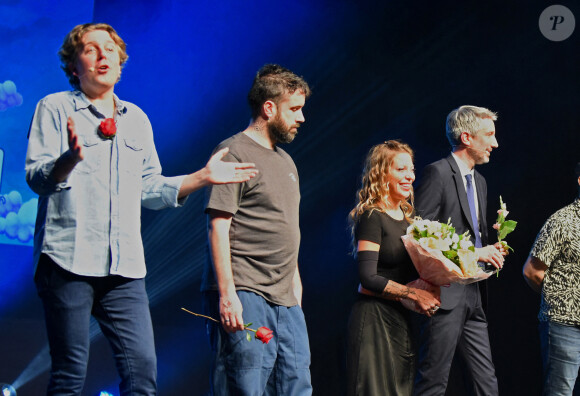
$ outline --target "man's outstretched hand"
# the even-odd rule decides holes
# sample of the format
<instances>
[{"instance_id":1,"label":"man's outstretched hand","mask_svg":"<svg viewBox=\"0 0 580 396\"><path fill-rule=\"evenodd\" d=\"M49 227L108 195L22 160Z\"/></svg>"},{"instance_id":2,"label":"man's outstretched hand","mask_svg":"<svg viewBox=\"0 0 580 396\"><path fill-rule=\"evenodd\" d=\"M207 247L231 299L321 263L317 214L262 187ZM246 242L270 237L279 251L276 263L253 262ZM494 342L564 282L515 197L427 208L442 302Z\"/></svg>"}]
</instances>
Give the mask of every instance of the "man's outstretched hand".
<instances>
[{"instance_id":1,"label":"man's outstretched hand","mask_svg":"<svg viewBox=\"0 0 580 396\"><path fill-rule=\"evenodd\" d=\"M208 173L208 181L212 184L220 184L244 182L256 176L258 172L254 163L225 162L221 159L230 151L227 147L220 150L213 155L208 162L205 167Z\"/></svg>"}]
</instances>

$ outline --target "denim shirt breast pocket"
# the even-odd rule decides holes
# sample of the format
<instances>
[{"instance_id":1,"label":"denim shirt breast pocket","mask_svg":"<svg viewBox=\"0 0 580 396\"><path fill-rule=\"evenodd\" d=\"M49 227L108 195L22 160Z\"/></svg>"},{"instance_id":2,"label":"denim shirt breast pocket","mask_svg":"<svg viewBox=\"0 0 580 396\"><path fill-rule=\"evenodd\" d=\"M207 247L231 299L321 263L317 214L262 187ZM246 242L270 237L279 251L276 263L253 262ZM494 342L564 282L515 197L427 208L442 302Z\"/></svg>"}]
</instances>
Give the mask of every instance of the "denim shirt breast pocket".
<instances>
[{"instance_id":1,"label":"denim shirt breast pocket","mask_svg":"<svg viewBox=\"0 0 580 396\"><path fill-rule=\"evenodd\" d=\"M83 160L76 165L73 172L84 174L89 174L93 173L99 169L103 161L102 155L103 157L104 147L99 143L104 143L95 137L95 139L87 138L81 138L81 147L83 158Z\"/></svg>"},{"instance_id":2,"label":"denim shirt breast pocket","mask_svg":"<svg viewBox=\"0 0 580 396\"><path fill-rule=\"evenodd\" d=\"M144 153L144 148L142 143L139 139L133 138L124 138L123 142L120 146L120 155L122 159L123 171L139 178L140 179L143 171Z\"/></svg>"}]
</instances>

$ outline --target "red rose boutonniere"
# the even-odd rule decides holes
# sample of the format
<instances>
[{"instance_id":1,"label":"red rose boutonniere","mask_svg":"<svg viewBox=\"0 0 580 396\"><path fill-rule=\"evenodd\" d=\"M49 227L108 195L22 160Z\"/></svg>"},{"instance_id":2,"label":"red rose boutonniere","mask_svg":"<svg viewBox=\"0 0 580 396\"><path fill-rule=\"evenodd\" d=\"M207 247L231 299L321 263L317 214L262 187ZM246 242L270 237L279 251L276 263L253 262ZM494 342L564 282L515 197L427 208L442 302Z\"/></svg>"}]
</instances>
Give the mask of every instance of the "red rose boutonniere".
<instances>
[{"instance_id":1,"label":"red rose boutonniere","mask_svg":"<svg viewBox=\"0 0 580 396\"><path fill-rule=\"evenodd\" d=\"M117 129L116 124L113 118L108 118L101 122L101 123L99 127L99 131L102 137L103 137L107 139L112 139L115 135L117 131Z\"/></svg>"}]
</instances>

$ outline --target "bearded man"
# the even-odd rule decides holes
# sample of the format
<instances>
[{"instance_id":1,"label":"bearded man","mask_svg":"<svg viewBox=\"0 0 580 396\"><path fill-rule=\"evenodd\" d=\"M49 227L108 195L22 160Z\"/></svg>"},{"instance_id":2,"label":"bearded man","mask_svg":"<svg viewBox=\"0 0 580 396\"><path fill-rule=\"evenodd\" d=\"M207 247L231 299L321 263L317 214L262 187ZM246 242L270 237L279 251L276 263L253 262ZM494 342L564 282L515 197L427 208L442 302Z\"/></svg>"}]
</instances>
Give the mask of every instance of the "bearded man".
<instances>
[{"instance_id":1,"label":"bearded man","mask_svg":"<svg viewBox=\"0 0 580 396\"><path fill-rule=\"evenodd\" d=\"M221 324L208 321L207 325L213 355L211 385L213 395L310 395L312 391L310 373L310 354L306 326L301 306L302 286L297 263L300 238L299 221L299 207L300 195L297 169L292 159L278 144L291 142L305 119L302 110L310 91L307 83L289 70L277 65L266 65L258 71L248 97L252 113L252 121L246 129L221 143L216 149L229 148L225 161L244 162L249 159L261 170L252 182L223 188L215 186L209 187L206 209L208 216L208 237L212 263L207 264L202 288L206 313L220 318ZM245 323L251 323L273 329L274 336L268 345L259 346L246 341Z\"/></svg>"}]
</instances>

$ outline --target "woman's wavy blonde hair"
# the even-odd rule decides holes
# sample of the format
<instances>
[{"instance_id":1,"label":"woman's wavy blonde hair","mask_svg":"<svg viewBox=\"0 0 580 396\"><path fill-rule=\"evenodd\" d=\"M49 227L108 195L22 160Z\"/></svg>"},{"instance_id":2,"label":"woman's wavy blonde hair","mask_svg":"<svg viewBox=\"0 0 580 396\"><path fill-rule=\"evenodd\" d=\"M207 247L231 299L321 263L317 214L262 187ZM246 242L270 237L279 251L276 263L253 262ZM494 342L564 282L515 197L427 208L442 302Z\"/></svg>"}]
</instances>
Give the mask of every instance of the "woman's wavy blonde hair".
<instances>
[{"instance_id":1,"label":"woman's wavy blonde hair","mask_svg":"<svg viewBox=\"0 0 580 396\"><path fill-rule=\"evenodd\" d=\"M389 186L385 181L385 177L389 172L395 156L400 153L408 153L414 161L414 154L410 146L397 140L390 140L372 147L367 155L361 179L361 187L357 193L357 198L358 202L349 214L349 220L351 231L354 251L356 251L354 236L354 227L361 215L366 211L378 210L385 213L383 203L389 195ZM413 201L413 189L408 199L401 202L401 208L407 221L412 222L412 217L414 212Z\"/></svg>"}]
</instances>

